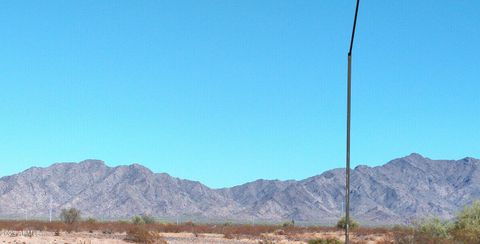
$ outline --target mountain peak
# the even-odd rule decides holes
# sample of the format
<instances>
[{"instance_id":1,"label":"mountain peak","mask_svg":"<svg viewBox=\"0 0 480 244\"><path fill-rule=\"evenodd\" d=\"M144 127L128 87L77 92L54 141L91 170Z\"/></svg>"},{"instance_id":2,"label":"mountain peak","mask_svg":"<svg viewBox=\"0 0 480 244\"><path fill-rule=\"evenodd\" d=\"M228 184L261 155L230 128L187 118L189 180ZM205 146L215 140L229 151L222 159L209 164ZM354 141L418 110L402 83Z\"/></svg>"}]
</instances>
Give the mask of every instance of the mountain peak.
<instances>
[{"instance_id":1,"label":"mountain peak","mask_svg":"<svg viewBox=\"0 0 480 244\"><path fill-rule=\"evenodd\" d=\"M472 157L466 157L461 160L466 161L473 161L478 160Z\"/></svg>"},{"instance_id":2,"label":"mountain peak","mask_svg":"<svg viewBox=\"0 0 480 244\"><path fill-rule=\"evenodd\" d=\"M77 164L78 166L90 169L96 169L101 168L108 167L105 163L104 161L95 159L87 159L82 161ZM74 163L73 165L75 165Z\"/></svg>"},{"instance_id":3,"label":"mountain peak","mask_svg":"<svg viewBox=\"0 0 480 244\"><path fill-rule=\"evenodd\" d=\"M105 162L101 160L95 159L88 159L84 160L80 162L79 163L79 164L90 165L105 165Z\"/></svg>"},{"instance_id":4,"label":"mountain peak","mask_svg":"<svg viewBox=\"0 0 480 244\"><path fill-rule=\"evenodd\" d=\"M411 154L403 158L407 159L420 160L427 159L420 154L418 153L411 153Z\"/></svg>"},{"instance_id":5,"label":"mountain peak","mask_svg":"<svg viewBox=\"0 0 480 244\"><path fill-rule=\"evenodd\" d=\"M148 168L142 165L137 163L132 163L134 164L127 165L128 169L133 170L140 173L144 174L148 174L149 175L154 173Z\"/></svg>"},{"instance_id":6,"label":"mountain peak","mask_svg":"<svg viewBox=\"0 0 480 244\"><path fill-rule=\"evenodd\" d=\"M404 168L407 167L423 167L425 163L426 163L428 159L417 153L411 153L410 155L392 160L385 165L386 166L391 166Z\"/></svg>"}]
</instances>

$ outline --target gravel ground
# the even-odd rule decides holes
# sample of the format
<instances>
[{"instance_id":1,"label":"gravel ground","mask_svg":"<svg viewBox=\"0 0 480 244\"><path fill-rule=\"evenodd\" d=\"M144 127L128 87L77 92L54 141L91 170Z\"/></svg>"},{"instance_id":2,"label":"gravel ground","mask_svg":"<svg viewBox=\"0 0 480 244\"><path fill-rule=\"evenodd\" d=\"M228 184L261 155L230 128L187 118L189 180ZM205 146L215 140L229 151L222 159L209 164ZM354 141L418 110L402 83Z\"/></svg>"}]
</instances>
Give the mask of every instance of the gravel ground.
<instances>
[{"instance_id":1,"label":"gravel ground","mask_svg":"<svg viewBox=\"0 0 480 244\"><path fill-rule=\"evenodd\" d=\"M58 237L53 232L39 231L30 232L8 231L0 231L0 244L125 244L130 242L124 241L126 234L105 234L98 232L90 233L86 232L72 233L66 233L62 232ZM304 234L292 237L288 240L285 236L269 234L257 239L247 238L238 238L226 239L222 234L199 234L196 236L191 233L162 233L163 238L170 244L189 244L193 243L202 244L259 244L263 240L275 241L276 244L296 244L307 243L304 241L313 238L336 238L341 239L341 233L332 232L330 233L318 233ZM374 244L383 239L382 235L373 235L362 238L367 244Z\"/></svg>"}]
</instances>

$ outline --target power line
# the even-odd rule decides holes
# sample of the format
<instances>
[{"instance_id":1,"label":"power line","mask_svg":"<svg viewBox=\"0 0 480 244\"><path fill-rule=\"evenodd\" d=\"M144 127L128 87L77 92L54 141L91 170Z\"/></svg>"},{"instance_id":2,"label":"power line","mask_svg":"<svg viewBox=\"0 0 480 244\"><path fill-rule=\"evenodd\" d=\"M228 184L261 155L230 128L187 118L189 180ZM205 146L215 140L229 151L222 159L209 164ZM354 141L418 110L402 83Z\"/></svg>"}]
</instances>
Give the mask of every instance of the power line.
<instances>
[{"instance_id":1,"label":"power line","mask_svg":"<svg viewBox=\"0 0 480 244\"><path fill-rule=\"evenodd\" d=\"M351 56L352 51L353 47L354 38L356 27L357 18L359 5L359 0L357 0L355 12L353 27L352 32L350 46L348 55Z\"/></svg>"}]
</instances>

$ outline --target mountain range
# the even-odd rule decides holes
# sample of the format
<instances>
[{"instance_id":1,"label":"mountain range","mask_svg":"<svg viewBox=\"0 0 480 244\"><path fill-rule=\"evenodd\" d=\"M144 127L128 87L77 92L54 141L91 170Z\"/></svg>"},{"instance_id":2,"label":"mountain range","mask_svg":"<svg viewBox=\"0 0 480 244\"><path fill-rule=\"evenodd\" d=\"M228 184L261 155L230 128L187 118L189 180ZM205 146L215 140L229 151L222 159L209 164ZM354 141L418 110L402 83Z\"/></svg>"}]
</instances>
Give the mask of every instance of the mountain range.
<instances>
[{"instance_id":1,"label":"mountain range","mask_svg":"<svg viewBox=\"0 0 480 244\"><path fill-rule=\"evenodd\" d=\"M332 224L342 216L345 193L345 169L334 169L303 180L259 180L230 188L212 189L199 182L176 178L164 173L154 173L149 169L138 164L110 167L100 160L86 160L78 163L57 163L45 168L33 167L18 174L0 178L0 218L48 218L51 206L55 218L62 208L74 207L82 211L82 215L108 219L125 219L137 214L148 214L159 218L170 219L213 221L264 222L277 222L291 220L313 224ZM434 215L444 219L452 219L461 208L480 198L480 159L466 158L459 160L433 160L414 153L406 157L395 159L381 166L374 167L358 166L351 171L351 212L354 218L361 223L377 225L407 223Z\"/></svg>"}]
</instances>

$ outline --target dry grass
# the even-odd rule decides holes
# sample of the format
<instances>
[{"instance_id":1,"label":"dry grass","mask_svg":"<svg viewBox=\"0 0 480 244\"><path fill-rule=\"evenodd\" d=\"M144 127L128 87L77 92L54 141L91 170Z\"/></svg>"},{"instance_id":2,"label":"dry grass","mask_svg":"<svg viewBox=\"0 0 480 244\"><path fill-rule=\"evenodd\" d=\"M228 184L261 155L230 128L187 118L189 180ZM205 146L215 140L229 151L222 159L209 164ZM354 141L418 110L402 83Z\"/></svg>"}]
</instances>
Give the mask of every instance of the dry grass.
<instances>
[{"instance_id":1,"label":"dry grass","mask_svg":"<svg viewBox=\"0 0 480 244\"><path fill-rule=\"evenodd\" d=\"M23 236L31 236L36 232L51 232L63 236L65 232L100 233L107 237L122 236L131 241L143 243L161 243L162 239L158 232L165 236L180 234L188 234L195 238L215 235L226 240L236 240L245 239L261 241L263 243L272 243L281 240L291 243L304 243L309 240L316 239L332 239L343 240L343 231L334 227L314 226L270 225L210 224L198 224L190 222L179 224L165 224L159 223L136 225L126 221L100 222L91 219L78 222L72 225L68 225L60 222L0 220L0 230L4 230L21 232ZM478 243L478 242L455 242L455 238L438 237L433 233L421 231L416 227L405 227L383 228L372 228L362 227L355 229L351 232L352 244L408 244L412 243L433 244Z\"/></svg>"},{"instance_id":2,"label":"dry grass","mask_svg":"<svg viewBox=\"0 0 480 244\"><path fill-rule=\"evenodd\" d=\"M161 238L154 233L191 233L197 237L203 234L217 234L227 239L254 239L261 240L267 243L271 240L276 240L280 239L301 242L316 238L342 238L342 231L334 227L314 226L266 225L214 224L198 224L190 222L179 224L164 224L160 223L139 225L135 225L130 222L125 221L105 222L99 222L92 220L81 221L73 225L68 225L58 221L53 222L35 221L26 221L0 220L0 230L4 230L23 231L27 230L40 231L47 231L56 233L67 232L99 232L105 234L123 234L127 233L127 237L130 241L141 240L142 243L150 243L145 240L152 240L156 238L161 242ZM366 243L378 243L377 240L382 240L382 236L392 236L391 229L381 228L366 228L362 227L352 231L352 236L355 236L356 241L351 243L363 244Z\"/></svg>"},{"instance_id":3,"label":"dry grass","mask_svg":"<svg viewBox=\"0 0 480 244\"><path fill-rule=\"evenodd\" d=\"M134 228L127 232L126 238L125 239L126 241L138 243L153 244L157 243L158 244L166 244L167 242L163 239L161 235L156 232L154 232L148 231L140 227L136 227L138 228Z\"/></svg>"}]
</instances>

